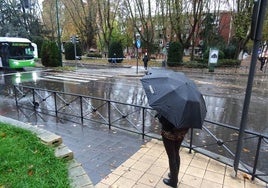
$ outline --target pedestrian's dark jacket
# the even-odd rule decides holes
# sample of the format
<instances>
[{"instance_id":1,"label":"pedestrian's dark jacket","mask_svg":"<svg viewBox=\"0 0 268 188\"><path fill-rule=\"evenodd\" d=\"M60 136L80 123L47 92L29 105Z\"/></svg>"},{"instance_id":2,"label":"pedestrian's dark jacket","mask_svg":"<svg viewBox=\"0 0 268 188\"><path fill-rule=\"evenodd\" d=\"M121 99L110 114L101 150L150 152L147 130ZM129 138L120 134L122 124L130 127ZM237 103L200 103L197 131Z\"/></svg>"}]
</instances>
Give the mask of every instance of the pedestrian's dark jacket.
<instances>
[{"instance_id":1,"label":"pedestrian's dark jacket","mask_svg":"<svg viewBox=\"0 0 268 188\"><path fill-rule=\"evenodd\" d=\"M149 60L148 56L146 54L143 58L143 62L148 62Z\"/></svg>"},{"instance_id":2,"label":"pedestrian's dark jacket","mask_svg":"<svg viewBox=\"0 0 268 188\"><path fill-rule=\"evenodd\" d=\"M161 123L162 127L161 135L166 138L172 140L183 140L183 139L185 135L188 131L189 128L181 128L179 129L177 128L164 117L160 115L157 115L158 118L160 123Z\"/></svg>"}]
</instances>

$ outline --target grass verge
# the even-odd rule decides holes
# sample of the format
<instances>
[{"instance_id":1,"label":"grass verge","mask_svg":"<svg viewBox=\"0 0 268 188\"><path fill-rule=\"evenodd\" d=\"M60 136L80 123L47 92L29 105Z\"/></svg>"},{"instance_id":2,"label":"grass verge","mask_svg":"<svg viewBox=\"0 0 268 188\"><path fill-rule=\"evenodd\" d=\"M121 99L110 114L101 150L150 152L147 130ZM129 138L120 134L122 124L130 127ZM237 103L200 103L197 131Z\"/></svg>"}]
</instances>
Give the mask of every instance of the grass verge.
<instances>
[{"instance_id":1,"label":"grass verge","mask_svg":"<svg viewBox=\"0 0 268 188\"><path fill-rule=\"evenodd\" d=\"M45 188L52 187L70 187L70 183L68 177L68 173L67 162L61 159L56 158L54 152L54 148L44 145L36 135L29 131L21 128L16 127L6 124L0 122L0 188L8 188L10 187L14 188L29 187L41 187Z\"/></svg>"}]
</instances>

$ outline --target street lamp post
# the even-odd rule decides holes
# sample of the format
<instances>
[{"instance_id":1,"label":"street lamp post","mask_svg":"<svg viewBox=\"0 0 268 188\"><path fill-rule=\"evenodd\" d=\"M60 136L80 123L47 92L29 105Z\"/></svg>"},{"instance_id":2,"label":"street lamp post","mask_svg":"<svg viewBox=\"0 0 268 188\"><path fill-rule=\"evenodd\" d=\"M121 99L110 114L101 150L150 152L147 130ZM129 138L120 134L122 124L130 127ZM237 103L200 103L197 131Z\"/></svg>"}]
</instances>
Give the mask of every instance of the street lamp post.
<instances>
[{"instance_id":1,"label":"street lamp post","mask_svg":"<svg viewBox=\"0 0 268 188\"><path fill-rule=\"evenodd\" d=\"M58 0L56 0L56 13L57 27L57 39L58 37L57 41L58 39L59 54L60 62L60 66L62 66L62 62L61 47L61 39L60 30L59 17L58 4Z\"/></svg>"},{"instance_id":2,"label":"street lamp post","mask_svg":"<svg viewBox=\"0 0 268 188\"><path fill-rule=\"evenodd\" d=\"M243 145L244 135L247 123L247 119L250 101L253 83L255 71L256 63L258 55L258 51L260 42L262 38L262 34L263 24L265 16L267 4L267 0L254 0L254 6L252 23L251 28L251 37L254 42L252 55L247 85L244 102L242 113L238 138L238 141L235 155L234 164L235 176L237 176L237 172L239 167L240 158Z\"/></svg>"},{"instance_id":3,"label":"street lamp post","mask_svg":"<svg viewBox=\"0 0 268 188\"><path fill-rule=\"evenodd\" d=\"M136 56L137 54L136 59L136 74L138 74L138 62L139 48L141 47L141 43L140 36L141 35L137 34L135 36L135 45L137 53Z\"/></svg>"}]
</instances>

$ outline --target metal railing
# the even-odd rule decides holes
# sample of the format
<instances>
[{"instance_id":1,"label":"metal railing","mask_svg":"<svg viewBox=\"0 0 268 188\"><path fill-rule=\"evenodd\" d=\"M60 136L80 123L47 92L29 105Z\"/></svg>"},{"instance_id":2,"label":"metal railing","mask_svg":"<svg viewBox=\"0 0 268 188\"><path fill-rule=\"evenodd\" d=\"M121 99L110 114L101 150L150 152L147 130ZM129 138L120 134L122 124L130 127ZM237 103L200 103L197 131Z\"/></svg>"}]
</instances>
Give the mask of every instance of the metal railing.
<instances>
[{"instance_id":1,"label":"metal railing","mask_svg":"<svg viewBox=\"0 0 268 188\"><path fill-rule=\"evenodd\" d=\"M57 117L57 118L82 124L82 126L100 124L108 126L110 130L113 127L141 135L143 139L146 137L161 139L159 135L161 127L155 117L156 112L152 108L144 106L129 104L102 98L75 94L56 91L19 85L14 86L16 106L22 109L33 111L39 114L44 114ZM233 164L235 156L234 152L237 146L239 128L233 126L206 120L202 130L191 129L184 142L183 145L189 148L189 152L194 150L233 167ZM253 180L256 177L268 183L268 165L265 160L268 156L268 136L247 130L245 132L243 153L239 165L239 170L243 171L251 175Z\"/></svg>"}]
</instances>

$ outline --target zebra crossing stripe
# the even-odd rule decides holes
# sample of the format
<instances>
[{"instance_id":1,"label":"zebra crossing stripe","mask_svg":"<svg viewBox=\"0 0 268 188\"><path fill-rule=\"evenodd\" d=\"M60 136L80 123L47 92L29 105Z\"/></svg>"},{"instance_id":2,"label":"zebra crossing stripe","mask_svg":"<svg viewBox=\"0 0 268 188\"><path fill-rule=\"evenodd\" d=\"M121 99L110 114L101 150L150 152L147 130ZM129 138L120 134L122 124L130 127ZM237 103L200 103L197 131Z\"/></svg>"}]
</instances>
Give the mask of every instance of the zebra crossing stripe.
<instances>
[{"instance_id":1,"label":"zebra crossing stripe","mask_svg":"<svg viewBox=\"0 0 268 188\"><path fill-rule=\"evenodd\" d=\"M90 81L88 80L84 80L72 78L61 77L55 76L45 76L45 78L47 78L59 80L69 81L80 82L86 83Z\"/></svg>"},{"instance_id":2,"label":"zebra crossing stripe","mask_svg":"<svg viewBox=\"0 0 268 188\"><path fill-rule=\"evenodd\" d=\"M55 75L53 76L59 77L63 77L73 79L71 78L76 79L85 80L89 81L87 80L91 81L91 80L95 81L99 79L95 77L86 77L79 75L72 75L64 74L62 75Z\"/></svg>"}]
</instances>

